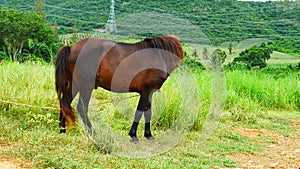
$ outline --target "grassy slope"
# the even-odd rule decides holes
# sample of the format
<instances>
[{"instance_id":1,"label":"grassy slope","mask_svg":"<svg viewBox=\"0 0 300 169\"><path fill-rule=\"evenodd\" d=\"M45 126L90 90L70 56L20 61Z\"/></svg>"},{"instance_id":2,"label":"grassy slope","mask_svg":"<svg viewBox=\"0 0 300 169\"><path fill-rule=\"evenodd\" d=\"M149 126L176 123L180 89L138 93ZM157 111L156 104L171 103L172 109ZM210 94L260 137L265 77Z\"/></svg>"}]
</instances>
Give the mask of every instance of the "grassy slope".
<instances>
[{"instance_id":1,"label":"grassy slope","mask_svg":"<svg viewBox=\"0 0 300 169\"><path fill-rule=\"evenodd\" d=\"M57 122L58 112L54 110L31 108L4 103L0 103L0 154L26 161L26 164L38 168L45 168L50 167L59 168L157 168L200 167L204 168L235 167L235 162L227 158L226 154L236 154L240 152L252 153L261 149L262 145L238 134L232 132L232 128L238 126L260 128L264 128L287 135L295 133L298 126L290 126L292 119L300 119L297 109L297 103L295 99L299 99L298 76L294 73L288 73L278 78L261 72L248 72L237 71L226 73L227 81L227 92L226 113L218 127L211 138L202 144L200 142L201 127L210 104L209 77L205 72L197 72L197 79L201 94L202 107L199 111L199 116L197 120L195 129L186 136L176 147L161 155L144 159L131 159L103 153L102 146L97 146L90 141L79 127L73 127L67 135L58 134ZM5 62L0 65L0 99L41 106L52 106L57 107L57 103L54 89L53 66L33 63L22 64ZM128 120L119 117L114 104L102 104L100 106L103 114L113 112L115 116L112 120L114 128L125 134L128 130ZM99 90L95 95L110 100L110 93ZM168 90L168 85L172 85L169 80L162 92L173 95L173 91ZM156 134L165 129L153 125ZM103 145L111 146L109 142ZM129 147L135 146L128 143ZM275 112L268 111L273 109Z\"/></svg>"}]
</instances>

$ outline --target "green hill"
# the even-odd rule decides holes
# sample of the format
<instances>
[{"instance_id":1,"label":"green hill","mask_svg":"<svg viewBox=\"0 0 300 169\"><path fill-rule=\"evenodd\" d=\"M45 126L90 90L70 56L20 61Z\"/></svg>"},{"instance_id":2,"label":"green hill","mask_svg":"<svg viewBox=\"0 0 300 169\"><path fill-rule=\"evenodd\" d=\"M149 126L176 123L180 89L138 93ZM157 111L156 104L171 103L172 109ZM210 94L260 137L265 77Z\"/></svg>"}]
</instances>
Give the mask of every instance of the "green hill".
<instances>
[{"instance_id":1,"label":"green hill","mask_svg":"<svg viewBox=\"0 0 300 169\"><path fill-rule=\"evenodd\" d=\"M234 0L183 0L178 2L171 0L154 0L150 1L134 0L115 0L115 14L117 22L117 33L139 37L155 34L160 34L165 32L155 32L160 22L167 27L171 27L168 23L170 17L158 17L157 14L168 15L173 17L172 22L176 22L181 19L177 24L176 30L181 33L189 39L192 36L199 36L198 34L192 35L196 32L201 32L201 39L203 34L214 45L220 45L224 42L233 41L239 42L251 38L263 38L271 40L270 43L276 50L293 54L300 55L299 45L300 47L300 2L296 1L290 2L286 1L278 2L242 2ZM89 1L85 0L81 1L75 0L70 0L66 1L60 0L46 0L44 6L47 20L51 25L58 24L60 34L72 33L76 21L76 29L81 32L88 32L104 29L109 15L110 7L110 0ZM0 0L0 8L15 8L24 11L33 11L34 0L27 1L23 0ZM139 16L140 12L149 17L148 13L153 13L156 18L138 18L137 22L131 21L135 16ZM171 29L168 33L177 35L176 31ZM150 28L155 28L152 33ZM180 22L184 20L188 22ZM150 29L143 29L148 27Z\"/></svg>"}]
</instances>

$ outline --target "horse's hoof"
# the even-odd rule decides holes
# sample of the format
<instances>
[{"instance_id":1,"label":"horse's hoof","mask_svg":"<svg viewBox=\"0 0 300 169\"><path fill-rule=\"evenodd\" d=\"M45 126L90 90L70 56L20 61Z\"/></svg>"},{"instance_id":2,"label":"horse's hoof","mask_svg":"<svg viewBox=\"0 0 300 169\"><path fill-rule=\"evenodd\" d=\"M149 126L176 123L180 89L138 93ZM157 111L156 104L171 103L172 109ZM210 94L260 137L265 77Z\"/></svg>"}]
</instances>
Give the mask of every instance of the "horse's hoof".
<instances>
[{"instance_id":1,"label":"horse's hoof","mask_svg":"<svg viewBox=\"0 0 300 169\"><path fill-rule=\"evenodd\" d=\"M136 137L131 137L133 138L129 141L136 144L140 143L139 142L139 139Z\"/></svg>"},{"instance_id":2,"label":"horse's hoof","mask_svg":"<svg viewBox=\"0 0 300 169\"><path fill-rule=\"evenodd\" d=\"M146 139L150 141L154 141L155 139L155 137L151 136L150 137L146 137Z\"/></svg>"},{"instance_id":3,"label":"horse's hoof","mask_svg":"<svg viewBox=\"0 0 300 169\"><path fill-rule=\"evenodd\" d=\"M87 132L90 137L93 137L97 135L96 131L93 129L88 129Z\"/></svg>"},{"instance_id":4,"label":"horse's hoof","mask_svg":"<svg viewBox=\"0 0 300 169\"><path fill-rule=\"evenodd\" d=\"M63 129L60 129L60 133L66 133L66 129L65 128L61 128Z\"/></svg>"}]
</instances>

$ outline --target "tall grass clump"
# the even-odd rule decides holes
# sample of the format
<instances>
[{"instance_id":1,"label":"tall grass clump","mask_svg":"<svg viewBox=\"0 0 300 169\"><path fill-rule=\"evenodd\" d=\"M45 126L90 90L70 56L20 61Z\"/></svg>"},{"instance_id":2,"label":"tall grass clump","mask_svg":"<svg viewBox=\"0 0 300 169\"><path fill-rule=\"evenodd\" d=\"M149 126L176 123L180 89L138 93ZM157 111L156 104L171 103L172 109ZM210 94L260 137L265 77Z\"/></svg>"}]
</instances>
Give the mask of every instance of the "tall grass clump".
<instances>
[{"instance_id":1,"label":"tall grass clump","mask_svg":"<svg viewBox=\"0 0 300 169\"><path fill-rule=\"evenodd\" d=\"M287 75L280 78L276 78L272 75L264 73L257 71L233 71L227 73L228 90L232 90L239 95L236 95L243 98L248 98L257 103L262 107L266 109L284 109L286 110L297 109L297 96L299 96L299 78L296 73L285 74Z\"/></svg>"},{"instance_id":2,"label":"tall grass clump","mask_svg":"<svg viewBox=\"0 0 300 169\"><path fill-rule=\"evenodd\" d=\"M260 111L275 110L299 110L299 101L300 97L299 86L299 78L296 72L285 73L287 74L279 78L274 74L266 73L261 70L249 71L233 70L235 71L229 71L226 73L227 81L227 100L226 109L231 112L234 116L236 120L247 120L251 119L255 121Z\"/></svg>"},{"instance_id":3,"label":"tall grass clump","mask_svg":"<svg viewBox=\"0 0 300 169\"><path fill-rule=\"evenodd\" d=\"M44 64L39 62L30 62L21 64L17 62L4 62L0 67L0 72L1 76L0 79L1 90L0 91L1 99L9 99L10 101L14 101L20 103L25 103L39 105L49 106L53 106L56 102L56 94L54 86L54 66L48 64Z\"/></svg>"},{"instance_id":4,"label":"tall grass clump","mask_svg":"<svg viewBox=\"0 0 300 169\"><path fill-rule=\"evenodd\" d=\"M24 121L24 125L27 124L26 127L37 124L53 125L57 114L58 110L50 109L44 109L38 107L45 107L58 108L58 104L55 90L54 85L54 67L51 65L38 62L29 62L21 64L17 62L3 62L0 66L0 100L2 100L0 103L1 115ZM19 103L20 104L25 105L20 107ZM29 107L34 106L36 107Z\"/></svg>"}]
</instances>

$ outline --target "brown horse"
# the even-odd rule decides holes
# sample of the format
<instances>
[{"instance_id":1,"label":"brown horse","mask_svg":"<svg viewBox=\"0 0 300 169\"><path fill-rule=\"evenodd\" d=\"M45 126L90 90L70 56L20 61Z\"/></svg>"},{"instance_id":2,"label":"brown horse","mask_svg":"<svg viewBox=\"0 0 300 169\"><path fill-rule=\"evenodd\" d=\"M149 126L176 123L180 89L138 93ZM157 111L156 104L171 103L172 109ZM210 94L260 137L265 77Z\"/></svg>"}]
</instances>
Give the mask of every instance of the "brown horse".
<instances>
[{"instance_id":1,"label":"brown horse","mask_svg":"<svg viewBox=\"0 0 300 169\"><path fill-rule=\"evenodd\" d=\"M151 106L152 94L161 87L170 74L179 64L183 58L183 51L179 40L173 36L159 36L151 38L147 38L140 42L132 44L107 40L88 38L81 40L70 46L65 46L61 48L57 55L55 63L56 69L55 76L57 93L60 104L60 122L61 132L66 132L66 123L68 128L72 122L76 125L76 117L70 104L78 92L80 95L77 110L83 122L88 130L89 134L93 133L92 125L87 114L88 110L88 106L93 89L97 89L99 86L107 90L114 92L136 92L140 94L140 97L131 129L129 133L132 142L138 142L136 131L143 112L145 119L145 129L144 136L148 139L154 139L150 131L151 111Z\"/></svg>"}]
</instances>

